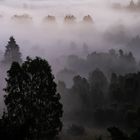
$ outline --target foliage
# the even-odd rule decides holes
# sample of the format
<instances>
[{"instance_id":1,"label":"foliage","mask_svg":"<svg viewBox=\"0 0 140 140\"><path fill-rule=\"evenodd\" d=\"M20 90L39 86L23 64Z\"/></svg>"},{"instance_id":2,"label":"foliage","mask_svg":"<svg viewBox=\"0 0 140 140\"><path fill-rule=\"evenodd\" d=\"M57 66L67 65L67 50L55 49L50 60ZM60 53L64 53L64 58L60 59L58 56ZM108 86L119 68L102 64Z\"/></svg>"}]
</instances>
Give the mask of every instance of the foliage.
<instances>
[{"instance_id":1,"label":"foliage","mask_svg":"<svg viewBox=\"0 0 140 140\"><path fill-rule=\"evenodd\" d=\"M17 62L21 63L22 61L21 56L20 49L15 40L14 37L10 37L10 39L6 47L5 53L4 56L4 62L6 63L10 63L11 64L13 62Z\"/></svg>"},{"instance_id":2,"label":"foliage","mask_svg":"<svg viewBox=\"0 0 140 140\"><path fill-rule=\"evenodd\" d=\"M59 101L61 96L57 93L56 88L56 84L54 81L54 76L52 75L51 68L47 61L37 57L34 59L32 59L28 57L26 61L20 66L17 62L13 62L11 67L9 71L8 70L7 85L4 91L8 94L6 95L5 96L5 103L7 107L7 112L4 118L8 120L9 124L14 128L19 129L17 130L22 129L22 133L25 130L27 135L24 137L38 138L43 137L52 138L56 136L60 132L62 127L62 123L60 118L62 117L62 105Z\"/></svg>"}]
</instances>

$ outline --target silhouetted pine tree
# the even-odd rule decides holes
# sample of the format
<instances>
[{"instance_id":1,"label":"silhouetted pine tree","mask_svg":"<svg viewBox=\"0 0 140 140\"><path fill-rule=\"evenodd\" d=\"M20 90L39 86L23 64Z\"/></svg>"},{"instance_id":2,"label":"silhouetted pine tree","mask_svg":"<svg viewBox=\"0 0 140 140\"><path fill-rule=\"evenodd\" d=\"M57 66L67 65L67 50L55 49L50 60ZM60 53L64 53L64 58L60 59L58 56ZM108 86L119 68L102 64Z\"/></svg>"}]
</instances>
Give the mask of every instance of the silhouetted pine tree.
<instances>
[{"instance_id":1,"label":"silhouetted pine tree","mask_svg":"<svg viewBox=\"0 0 140 140\"><path fill-rule=\"evenodd\" d=\"M14 37L10 37L8 44L7 44L4 56L4 62L7 63L17 62L21 63L22 61L21 56L20 49L15 40Z\"/></svg>"},{"instance_id":2,"label":"silhouetted pine tree","mask_svg":"<svg viewBox=\"0 0 140 140\"><path fill-rule=\"evenodd\" d=\"M27 57L27 60L20 66L17 62L13 62L12 66L8 72L8 78L6 79L7 83L5 90L7 94L5 97L5 103L7 107L7 114L5 118L8 118L9 122L9 124L12 124L12 127L18 129L18 134L20 137L22 136L26 138L34 138L36 139L44 137L48 139L50 139L54 137L61 131L62 125L61 119L62 115L62 105L59 101L61 96L57 93L56 88L56 84L54 81L54 77L52 74L51 68L47 61L37 57L33 60Z\"/></svg>"},{"instance_id":3,"label":"silhouetted pine tree","mask_svg":"<svg viewBox=\"0 0 140 140\"><path fill-rule=\"evenodd\" d=\"M137 5L139 9L140 7L140 0L138 0Z\"/></svg>"}]
</instances>

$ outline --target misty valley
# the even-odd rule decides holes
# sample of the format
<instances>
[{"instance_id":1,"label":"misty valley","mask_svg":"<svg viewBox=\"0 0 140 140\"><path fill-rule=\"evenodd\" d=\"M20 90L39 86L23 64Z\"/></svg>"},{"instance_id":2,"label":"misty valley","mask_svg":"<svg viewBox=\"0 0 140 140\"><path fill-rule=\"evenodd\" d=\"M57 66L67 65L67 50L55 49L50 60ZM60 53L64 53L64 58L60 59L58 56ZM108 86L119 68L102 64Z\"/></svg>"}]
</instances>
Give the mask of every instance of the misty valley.
<instances>
[{"instance_id":1,"label":"misty valley","mask_svg":"<svg viewBox=\"0 0 140 140\"><path fill-rule=\"evenodd\" d=\"M126 0L122 1L118 0L65 0L40 0L0 0L0 24L1 28L0 35L0 139L5 140L97 140L140 140L140 27L139 29L140 21L139 13L140 9L140 0Z\"/></svg>"}]
</instances>

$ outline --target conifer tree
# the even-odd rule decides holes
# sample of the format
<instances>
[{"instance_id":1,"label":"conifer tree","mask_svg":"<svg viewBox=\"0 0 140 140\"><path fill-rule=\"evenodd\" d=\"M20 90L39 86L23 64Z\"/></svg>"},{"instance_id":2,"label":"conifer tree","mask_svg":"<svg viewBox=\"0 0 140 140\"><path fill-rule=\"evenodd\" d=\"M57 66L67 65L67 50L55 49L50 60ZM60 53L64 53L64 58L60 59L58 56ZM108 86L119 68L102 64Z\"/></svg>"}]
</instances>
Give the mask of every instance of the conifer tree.
<instances>
[{"instance_id":1,"label":"conifer tree","mask_svg":"<svg viewBox=\"0 0 140 140\"><path fill-rule=\"evenodd\" d=\"M21 56L20 49L15 40L14 37L10 37L8 44L7 44L4 56L4 62L6 63L10 63L11 64L13 62L17 62L21 63L22 61Z\"/></svg>"},{"instance_id":2,"label":"conifer tree","mask_svg":"<svg viewBox=\"0 0 140 140\"><path fill-rule=\"evenodd\" d=\"M25 139L29 136L34 139L38 139L44 137L48 139L55 137L61 131L62 125L61 119L62 115L62 105L59 101L61 96L57 93L56 88L56 84L54 81L54 76L52 75L51 68L47 61L37 57L34 59L27 58L27 60L20 66L17 62L13 62L12 66L8 72L8 78L6 79L7 83L5 90L7 94L5 97L5 103L7 107L7 114L5 118L8 118L9 122L10 125L11 123L13 128L20 128L17 130L21 130L19 134L20 136L23 131L25 136L26 133Z\"/></svg>"}]
</instances>

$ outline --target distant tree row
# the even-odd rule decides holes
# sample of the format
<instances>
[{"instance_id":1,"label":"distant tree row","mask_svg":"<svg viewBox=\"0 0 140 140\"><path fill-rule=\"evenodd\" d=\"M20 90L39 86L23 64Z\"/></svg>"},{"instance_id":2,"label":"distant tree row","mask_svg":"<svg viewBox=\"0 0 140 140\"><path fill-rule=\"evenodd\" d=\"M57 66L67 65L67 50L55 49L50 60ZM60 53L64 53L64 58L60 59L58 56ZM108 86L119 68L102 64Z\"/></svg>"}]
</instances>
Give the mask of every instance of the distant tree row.
<instances>
[{"instance_id":1,"label":"distant tree row","mask_svg":"<svg viewBox=\"0 0 140 140\"><path fill-rule=\"evenodd\" d=\"M85 57L87 58L80 58L79 56L75 55L69 55L66 60L65 70L64 68L62 71L58 72L57 77L58 80L63 80L68 85L69 83L71 86L72 80L70 84L70 80L72 77L78 73L79 74L82 76L87 77L89 72L90 72L96 69L97 68L101 69L105 74L108 77L106 78L110 78L111 77L111 73L123 74L132 72L136 72L139 68L139 64L136 62L135 58L131 52L126 53L122 50L117 51L113 49L109 50L109 52L96 52L90 53ZM69 77L69 79L67 82L67 78Z\"/></svg>"},{"instance_id":2,"label":"distant tree row","mask_svg":"<svg viewBox=\"0 0 140 140\"><path fill-rule=\"evenodd\" d=\"M16 20L22 22L26 21L31 22L33 18L29 15L28 14L24 14L22 15L14 15L12 18L12 20ZM64 23L68 24L72 24L76 23L76 17L73 15L66 15L64 18ZM50 23L56 23L56 17L51 15L46 16L43 20L43 22ZM90 15L86 15L85 17L84 15L82 22L92 24L93 22L93 20L91 16Z\"/></svg>"},{"instance_id":3,"label":"distant tree row","mask_svg":"<svg viewBox=\"0 0 140 140\"><path fill-rule=\"evenodd\" d=\"M133 11L139 11L140 9L140 0L138 0L136 3L134 0L130 0L129 4L127 6L123 6L119 3L115 3L111 6L115 9L125 9Z\"/></svg>"},{"instance_id":4,"label":"distant tree row","mask_svg":"<svg viewBox=\"0 0 140 140\"><path fill-rule=\"evenodd\" d=\"M138 2L136 3L132 0L131 0L128 7L127 8L131 10L140 10L140 0L136 1Z\"/></svg>"}]
</instances>

